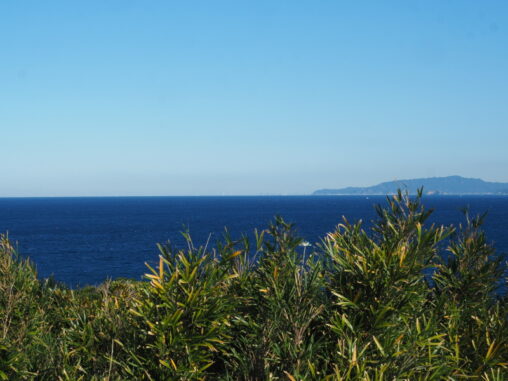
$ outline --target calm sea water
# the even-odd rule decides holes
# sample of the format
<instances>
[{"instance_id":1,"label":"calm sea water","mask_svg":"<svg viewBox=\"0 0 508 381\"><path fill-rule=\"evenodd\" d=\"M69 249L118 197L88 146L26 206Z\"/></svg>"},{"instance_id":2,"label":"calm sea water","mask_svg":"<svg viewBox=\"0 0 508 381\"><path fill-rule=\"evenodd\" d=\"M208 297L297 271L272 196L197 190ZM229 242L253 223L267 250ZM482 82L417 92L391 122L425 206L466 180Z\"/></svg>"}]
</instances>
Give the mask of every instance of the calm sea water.
<instances>
[{"instance_id":1,"label":"calm sea water","mask_svg":"<svg viewBox=\"0 0 508 381\"><path fill-rule=\"evenodd\" d=\"M185 245L180 232L188 228L196 244L205 243L210 234L212 241L220 238L226 226L234 238L239 238L242 233L250 233L256 228L265 228L275 215L281 215L288 221L294 222L300 235L310 242L316 242L339 223L343 215L351 221L362 219L367 222L375 218L373 204L386 202L384 197L344 196L268 196L264 197L140 197L98 198L22 198L0 199L0 232L9 232L10 240L17 241L20 253L31 258L36 264L41 277L52 275L58 280L74 286L99 283L108 278L125 277L140 279L145 272L144 262L153 262L157 257L156 243L170 240L176 247ZM432 220L441 224L457 224L464 221L461 209L468 206L473 213L488 212L485 228L489 239L501 253L508 253L508 197L465 197L438 196L424 198L424 205L435 210Z\"/></svg>"}]
</instances>

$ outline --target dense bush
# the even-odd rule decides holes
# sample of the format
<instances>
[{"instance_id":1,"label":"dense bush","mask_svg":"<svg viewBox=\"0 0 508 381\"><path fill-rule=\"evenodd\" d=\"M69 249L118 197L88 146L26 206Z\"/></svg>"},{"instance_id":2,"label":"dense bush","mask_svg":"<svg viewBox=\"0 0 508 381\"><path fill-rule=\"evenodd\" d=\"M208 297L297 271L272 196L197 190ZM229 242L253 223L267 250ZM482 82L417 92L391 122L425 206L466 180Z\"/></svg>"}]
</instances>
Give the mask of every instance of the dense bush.
<instances>
[{"instance_id":1,"label":"dense bush","mask_svg":"<svg viewBox=\"0 0 508 381\"><path fill-rule=\"evenodd\" d=\"M126 379L169 380L209 379L214 380L392 380L462 379L508 380L508 303L500 288L506 287L506 265L498 259L481 229L482 218L466 218L466 224L457 228L428 225L429 212L422 207L420 197L412 198L400 194L388 199L387 208L378 207L378 218L367 232L360 222L352 224L346 220L318 244L311 246L296 236L291 225L279 218L267 229L256 233L252 244L246 237L234 242L228 235L213 247L195 247L187 234L188 247L180 250L167 245L160 246L160 263L147 274L147 282L122 280L107 282L100 286L72 290L51 280L38 280L33 265L18 255L6 236L0 239L0 380L122 380Z\"/></svg>"}]
</instances>

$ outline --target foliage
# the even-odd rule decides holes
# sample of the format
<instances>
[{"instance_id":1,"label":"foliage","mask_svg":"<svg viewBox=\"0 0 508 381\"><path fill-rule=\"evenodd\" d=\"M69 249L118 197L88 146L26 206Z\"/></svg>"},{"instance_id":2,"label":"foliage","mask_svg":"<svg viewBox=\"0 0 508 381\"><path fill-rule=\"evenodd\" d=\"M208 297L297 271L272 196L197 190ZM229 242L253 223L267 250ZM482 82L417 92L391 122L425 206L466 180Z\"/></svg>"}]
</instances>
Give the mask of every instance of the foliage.
<instances>
[{"instance_id":1,"label":"foliage","mask_svg":"<svg viewBox=\"0 0 508 381\"><path fill-rule=\"evenodd\" d=\"M223 240L212 246L195 247L189 235L184 234L188 244L186 249L175 249L169 244L159 246L159 265L150 269L146 282L123 280L109 281L99 286L72 290L52 280L39 280L33 264L18 255L6 235L0 238L0 380L139 380L414 380L455 379L502 380L508 378L508 317L506 289L506 267L481 230L483 216L471 218L466 212L466 224L457 228L438 226L427 223L431 212L422 207L420 194L414 199L400 192L389 199L386 207L377 207L378 217L367 230L361 222L351 223L345 220L318 244L311 245L296 236L293 226L278 217L268 229L255 233L253 243L246 236L235 242L226 232Z\"/></svg>"}]
</instances>

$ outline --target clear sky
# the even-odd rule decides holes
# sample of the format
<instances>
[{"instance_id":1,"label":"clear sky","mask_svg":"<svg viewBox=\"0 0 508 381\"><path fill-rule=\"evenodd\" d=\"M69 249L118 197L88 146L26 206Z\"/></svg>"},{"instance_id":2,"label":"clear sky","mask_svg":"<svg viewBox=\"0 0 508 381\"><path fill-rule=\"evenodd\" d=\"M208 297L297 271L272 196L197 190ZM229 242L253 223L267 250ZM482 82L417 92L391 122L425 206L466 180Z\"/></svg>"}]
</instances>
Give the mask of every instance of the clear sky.
<instances>
[{"instance_id":1,"label":"clear sky","mask_svg":"<svg viewBox=\"0 0 508 381\"><path fill-rule=\"evenodd\" d=\"M458 175L508 182L508 1L427 1L273 1L127 1L30 1L6 0L0 2L0 102L1 162L0 196L154 195L306 194L318 188L371 185L382 181L418 177Z\"/></svg>"}]
</instances>

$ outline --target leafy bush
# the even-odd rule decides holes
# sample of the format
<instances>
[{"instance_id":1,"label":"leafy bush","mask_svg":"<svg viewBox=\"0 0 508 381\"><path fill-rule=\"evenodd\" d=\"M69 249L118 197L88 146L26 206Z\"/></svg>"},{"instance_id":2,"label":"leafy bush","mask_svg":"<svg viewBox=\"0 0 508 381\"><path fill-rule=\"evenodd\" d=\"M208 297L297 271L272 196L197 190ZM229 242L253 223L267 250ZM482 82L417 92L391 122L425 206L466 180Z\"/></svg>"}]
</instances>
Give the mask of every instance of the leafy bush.
<instances>
[{"instance_id":1,"label":"leafy bush","mask_svg":"<svg viewBox=\"0 0 508 381\"><path fill-rule=\"evenodd\" d=\"M235 298L227 293L235 274L231 270L230 262L239 252L217 258L205 248L195 249L191 244L188 251L175 251L169 246L159 246L161 254L158 268L146 276L151 280L149 284L142 288L139 296L135 301L131 311L136 318L137 327L147 339L140 359L138 376L144 375L151 379L194 379L204 377L211 366L218 363L218 353L227 351L227 346L232 338L229 333L231 323L236 307Z\"/></svg>"},{"instance_id":2,"label":"leafy bush","mask_svg":"<svg viewBox=\"0 0 508 381\"><path fill-rule=\"evenodd\" d=\"M187 249L175 249L168 245L159 245L159 265L150 269L146 282L123 280L109 281L99 286L72 290L51 280L38 280L33 264L18 255L6 236L0 238L0 380L123 380L127 379L168 380L412 380L457 379L499 380L508 379L508 323L507 296L500 291L506 284L506 268L481 230L483 217L470 218L467 214L465 225L457 228L429 225L427 221L431 213L423 208L420 196L412 198L400 193L389 199L387 207L377 207L378 217L369 230L364 229L361 222L350 223L346 220L320 242L312 246L296 236L292 226L278 217L267 230L256 232L252 243L245 237L235 242L228 234L213 247L195 247L187 233Z\"/></svg>"}]
</instances>

